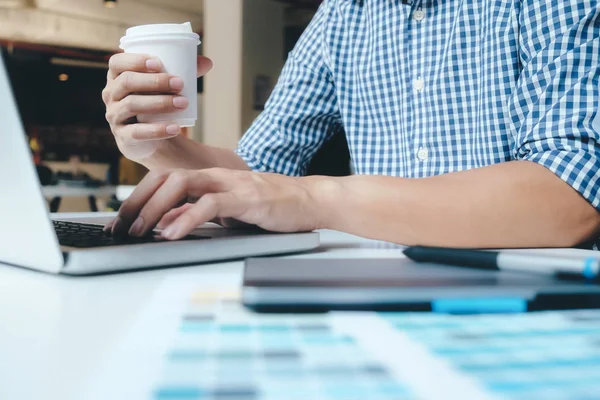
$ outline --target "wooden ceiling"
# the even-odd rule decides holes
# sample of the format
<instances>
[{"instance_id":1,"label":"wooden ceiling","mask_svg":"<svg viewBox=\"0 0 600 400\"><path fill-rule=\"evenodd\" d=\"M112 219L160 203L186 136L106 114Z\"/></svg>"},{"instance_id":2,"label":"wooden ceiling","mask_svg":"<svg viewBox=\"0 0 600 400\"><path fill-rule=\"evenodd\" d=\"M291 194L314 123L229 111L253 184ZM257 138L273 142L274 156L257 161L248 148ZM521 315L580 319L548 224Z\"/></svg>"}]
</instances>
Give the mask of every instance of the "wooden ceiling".
<instances>
[{"instance_id":1,"label":"wooden ceiling","mask_svg":"<svg viewBox=\"0 0 600 400\"><path fill-rule=\"evenodd\" d=\"M105 8L102 0L0 0L0 39L6 40L112 51L117 50L119 40L129 26L153 23L179 23L190 21L197 31L201 31L203 22L202 13L203 0L119 0L118 7L111 9Z\"/></svg>"},{"instance_id":2,"label":"wooden ceiling","mask_svg":"<svg viewBox=\"0 0 600 400\"><path fill-rule=\"evenodd\" d=\"M167 22L184 22L190 20L194 26L202 26L202 0L120 0L116 8L110 9L104 7L102 0L36 0L37 9L49 12L81 18L128 26L152 23Z\"/></svg>"}]
</instances>

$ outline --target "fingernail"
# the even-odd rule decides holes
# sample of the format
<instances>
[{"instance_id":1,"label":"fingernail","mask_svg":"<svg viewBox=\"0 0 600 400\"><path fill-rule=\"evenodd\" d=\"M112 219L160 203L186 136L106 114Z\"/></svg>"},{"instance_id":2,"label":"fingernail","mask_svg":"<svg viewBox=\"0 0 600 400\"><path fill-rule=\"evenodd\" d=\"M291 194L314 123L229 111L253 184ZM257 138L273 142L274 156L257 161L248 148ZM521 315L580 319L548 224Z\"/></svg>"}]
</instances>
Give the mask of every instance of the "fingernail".
<instances>
[{"instance_id":1,"label":"fingernail","mask_svg":"<svg viewBox=\"0 0 600 400\"><path fill-rule=\"evenodd\" d=\"M177 108L183 109L187 108L189 104L188 99L182 96L178 96L173 99L173 105Z\"/></svg>"},{"instance_id":2,"label":"fingernail","mask_svg":"<svg viewBox=\"0 0 600 400\"><path fill-rule=\"evenodd\" d=\"M161 69L161 63L156 59L148 59L146 62L146 66L148 70L155 71L159 72Z\"/></svg>"},{"instance_id":3,"label":"fingernail","mask_svg":"<svg viewBox=\"0 0 600 400\"><path fill-rule=\"evenodd\" d=\"M112 234L117 236L126 234L126 228L124 223L121 217L117 217L114 222L114 223L112 227Z\"/></svg>"},{"instance_id":4,"label":"fingernail","mask_svg":"<svg viewBox=\"0 0 600 400\"><path fill-rule=\"evenodd\" d=\"M176 221L166 228L161 232L161 235L167 239L168 239L172 240L176 238L180 228L180 223L179 225Z\"/></svg>"},{"instance_id":5,"label":"fingernail","mask_svg":"<svg viewBox=\"0 0 600 400\"><path fill-rule=\"evenodd\" d=\"M103 227L103 231L104 233L108 233L111 232L112 228L114 224L114 221L111 221Z\"/></svg>"},{"instance_id":6,"label":"fingernail","mask_svg":"<svg viewBox=\"0 0 600 400\"><path fill-rule=\"evenodd\" d=\"M166 128L166 134L169 136L175 136L179 134L181 130L181 128L177 125L168 125Z\"/></svg>"},{"instance_id":7,"label":"fingernail","mask_svg":"<svg viewBox=\"0 0 600 400\"><path fill-rule=\"evenodd\" d=\"M142 235L144 231L144 221L142 217L138 217L130 228L129 233L130 236L142 236Z\"/></svg>"},{"instance_id":8,"label":"fingernail","mask_svg":"<svg viewBox=\"0 0 600 400\"><path fill-rule=\"evenodd\" d=\"M177 77L174 77L169 80L169 82L170 88L175 91L179 91L183 89L184 85L184 83L182 79Z\"/></svg>"}]
</instances>

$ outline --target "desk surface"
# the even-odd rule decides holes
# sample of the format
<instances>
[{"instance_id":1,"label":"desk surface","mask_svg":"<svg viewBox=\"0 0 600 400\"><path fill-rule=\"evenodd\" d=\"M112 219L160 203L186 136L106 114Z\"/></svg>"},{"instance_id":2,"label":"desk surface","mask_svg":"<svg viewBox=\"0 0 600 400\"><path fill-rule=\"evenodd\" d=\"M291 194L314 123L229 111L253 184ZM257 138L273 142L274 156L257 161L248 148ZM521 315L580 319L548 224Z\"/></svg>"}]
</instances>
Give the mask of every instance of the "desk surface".
<instances>
[{"instance_id":1,"label":"desk surface","mask_svg":"<svg viewBox=\"0 0 600 400\"><path fill-rule=\"evenodd\" d=\"M101 359L112 350L131 327L132 323L150 300L154 292L167 277L194 272L204 274L220 274L232 282L240 282L243 263L239 261L187 267L79 278L51 275L8 266L0 265L0 400L24 399L67 400L80 398L84 386L93 376ZM295 257L335 257L339 258L402 257L401 248L390 244L367 240L333 231L323 231L321 235L322 247L318 253L301 255ZM68 215L73 220L90 219L89 215ZM108 214L96 214L93 218L106 220Z\"/></svg>"}]
</instances>

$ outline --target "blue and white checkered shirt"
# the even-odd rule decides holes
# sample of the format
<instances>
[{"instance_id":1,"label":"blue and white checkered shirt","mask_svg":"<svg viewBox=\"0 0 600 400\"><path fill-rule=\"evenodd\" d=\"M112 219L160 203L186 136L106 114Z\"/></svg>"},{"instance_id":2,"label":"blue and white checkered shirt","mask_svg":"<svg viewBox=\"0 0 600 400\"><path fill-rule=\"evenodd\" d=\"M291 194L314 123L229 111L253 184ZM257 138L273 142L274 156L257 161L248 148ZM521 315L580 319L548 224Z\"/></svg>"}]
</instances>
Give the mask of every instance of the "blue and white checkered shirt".
<instances>
[{"instance_id":1,"label":"blue and white checkered shirt","mask_svg":"<svg viewBox=\"0 0 600 400\"><path fill-rule=\"evenodd\" d=\"M345 130L354 169L357 174L378 174L405 177L426 177L514 160L529 160L543 165L569 184L600 211L600 10L599 0L326 0L290 55L277 85L263 112L242 139L237 151L252 169L301 176L316 151L336 131Z\"/></svg>"}]
</instances>

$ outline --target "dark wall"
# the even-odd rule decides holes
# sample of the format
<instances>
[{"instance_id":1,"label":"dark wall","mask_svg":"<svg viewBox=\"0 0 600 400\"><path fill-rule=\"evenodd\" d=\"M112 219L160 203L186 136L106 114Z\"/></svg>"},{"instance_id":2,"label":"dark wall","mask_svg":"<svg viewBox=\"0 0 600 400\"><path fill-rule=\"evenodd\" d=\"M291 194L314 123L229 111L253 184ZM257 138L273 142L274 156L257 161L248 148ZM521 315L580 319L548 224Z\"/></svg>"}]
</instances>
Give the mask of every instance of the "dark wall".
<instances>
[{"instance_id":1,"label":"dark wall","mask_svg":"<svg viewBox=\"0 0 600 400\"><path fill-rule=\"evenodd\" d=\"M15 49L10 55L4 50L4 55L22 117L26 125L30 124L39 125L83 125L91 127L106 127L106 122L104 118L104 108L101 98L101 91L106 82L106 70L102 69L68 67L52 65L50 61L52 55L34 51ZM69 80L64 82L59 81L58 76L62 73L69 74Z\"/></svg>"},{"instance_id":2,"label":"dark wall","mask_svg":"<svg viewBox=\"0 0 600 400\"><path fill-rule=\"evenodd\" d=\"M118 153L114 140L104 116L105 108L101 98L101 92L105 85L107 71L103 69L60 66L54 65L49 61L56 56L49 47L48 52L28 49L15 48L9 53L6 49L2 50L17 102L19 111L28 136L37 136L43 147L43 158L50 160L67 161L71 155L77 155L89 162L109 162L114 160ZM63 82L58 79L60 74L67 74L70 78Z\"/></svg>"}]
</instances>

